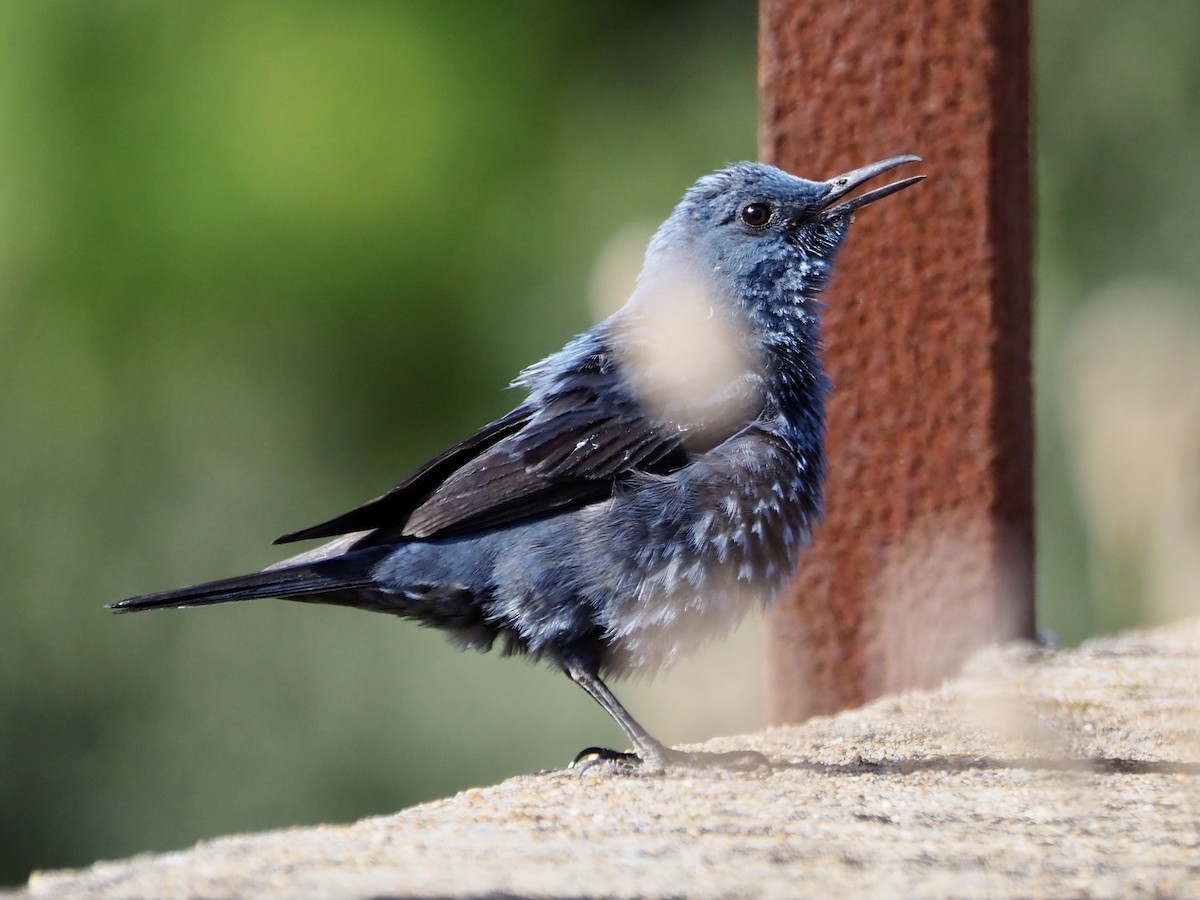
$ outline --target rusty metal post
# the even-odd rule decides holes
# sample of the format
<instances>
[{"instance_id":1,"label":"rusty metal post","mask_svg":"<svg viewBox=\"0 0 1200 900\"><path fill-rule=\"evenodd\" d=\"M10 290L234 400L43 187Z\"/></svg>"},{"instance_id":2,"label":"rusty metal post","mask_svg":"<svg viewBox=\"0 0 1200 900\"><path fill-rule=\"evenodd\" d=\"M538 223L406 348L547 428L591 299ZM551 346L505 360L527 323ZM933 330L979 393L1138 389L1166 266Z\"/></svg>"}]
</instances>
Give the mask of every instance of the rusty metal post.
<instances>
[{"instance_id":1,"label":"rusty metal post","mask_svg":"<svg viewBox=\"0 0 1200 900\"><path fill-rule=\"evenodd\" d=\"M833 389L829 417L830 473L825 521L786 598L767 619L770 708L773 721L791 721L862 702L884 692L934 683L952 673L974 649L1003 638L1033 635L1033 558L1031 340L1031 202L1029 144L1029 10L1027 0L891 0L881 3L760 0L761 158L806 177L823 178L899 152L923 155L926 182L863 212L852 229L827 300L826 348Z\"/></svg>"}]
</instances>

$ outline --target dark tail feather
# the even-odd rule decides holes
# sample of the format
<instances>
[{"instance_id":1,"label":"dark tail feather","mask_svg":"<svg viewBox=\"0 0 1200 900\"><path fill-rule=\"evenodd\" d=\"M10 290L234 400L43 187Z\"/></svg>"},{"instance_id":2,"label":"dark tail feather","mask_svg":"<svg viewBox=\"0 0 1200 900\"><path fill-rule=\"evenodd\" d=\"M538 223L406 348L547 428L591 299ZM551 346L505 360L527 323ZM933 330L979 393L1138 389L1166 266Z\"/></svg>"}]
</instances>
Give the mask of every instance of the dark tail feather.
<instances>
[{"instance_id":1,"label":"dark tail feather","mask_svg":"<svg viewBox=\"0 0 1200 900\"><path fill-rule=\"evenodd\" d=\"M353 603L352 597L356 590L369 587L373 582L371 571L382 555L377 547L371 549L377 552L357 552L329 559L213 581L176 589L129 598L109 604L108 608L120 613L150 609L202 606L227 602L265 598L297 599L338 604Z\"/></svg>"}]
</instances>

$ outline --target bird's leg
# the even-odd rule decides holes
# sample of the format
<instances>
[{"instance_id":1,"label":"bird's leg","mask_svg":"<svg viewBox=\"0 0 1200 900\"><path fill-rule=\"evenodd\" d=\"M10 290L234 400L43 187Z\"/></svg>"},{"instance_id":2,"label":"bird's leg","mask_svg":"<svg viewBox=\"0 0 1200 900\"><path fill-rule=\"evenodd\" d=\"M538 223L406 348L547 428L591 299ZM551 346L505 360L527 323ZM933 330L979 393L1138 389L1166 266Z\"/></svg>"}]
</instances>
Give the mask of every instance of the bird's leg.
<instances>
[{"instance_id":1,"label":"bird's leg","mask_svg":"<svg viewBox=\"0 0 1200 900\"><path fill-rule=\"evenodd\" d=\"M744 751L725 753L679 751L668 747L649 734L620 703L593 669L576 664L567 664L564 668L567 675L590 695L619 725L634 745L635 753L625 753L599 748L587 748L576 757L575 763L590 757L638 767L640 772L647 774L658 774L670 769L677 770L741 772L769 772L771 767L765 756L753 751Z\"/></svg>"}]
</instances>

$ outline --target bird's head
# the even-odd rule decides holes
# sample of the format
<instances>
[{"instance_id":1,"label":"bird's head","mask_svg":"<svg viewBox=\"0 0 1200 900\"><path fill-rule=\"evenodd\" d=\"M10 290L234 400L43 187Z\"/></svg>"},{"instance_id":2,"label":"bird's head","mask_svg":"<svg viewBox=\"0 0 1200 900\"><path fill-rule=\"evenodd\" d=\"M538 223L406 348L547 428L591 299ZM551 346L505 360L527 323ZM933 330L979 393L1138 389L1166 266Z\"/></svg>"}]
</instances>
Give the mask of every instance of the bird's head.
<instances>
[{"instance_id":1,"label":"bird's head","mask_svg":"<svg viewBox=\"0 0 1200 900\"><path fill-rule=\"evenodd\" d=\"M854 191L872 179L903 164L921 161L918 156L904 155L883 160L823 181L809 181L763 163L737 163L701 179L690 189L651 243L647 264L658 254L687 261L687 266L713 280L714 286L753 306L769 298L782 303L821 292L827 284L837 252L855 211L920 181L924 176L913 176L852 196Z\"/></svg>"},{"instance_id":2,"label":"bird's head","mask_svg":"<svg viewBox=\"0 0 1200 900\"><path fill-rule=\"evenodd\" d=\"M697 181L650 241L644 265L630 303L607 324L626 376L644 405L665 421L719 433L758 410L773 348L815 348L818 342L819 306L809 300L826 286L839 247L855 211L921 180L919 175L854 195L870 179L919 157L907 155L890 158L819 183L799 178L772 166L749 162L735 164Z\"/></svg>"}]
</instances>

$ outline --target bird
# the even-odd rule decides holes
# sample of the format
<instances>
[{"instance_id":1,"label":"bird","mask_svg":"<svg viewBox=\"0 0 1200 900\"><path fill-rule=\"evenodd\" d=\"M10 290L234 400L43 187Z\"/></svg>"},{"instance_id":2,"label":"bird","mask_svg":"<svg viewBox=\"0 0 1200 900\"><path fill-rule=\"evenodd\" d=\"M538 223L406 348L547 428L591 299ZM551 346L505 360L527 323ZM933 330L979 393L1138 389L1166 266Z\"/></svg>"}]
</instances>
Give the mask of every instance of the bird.
<instances>
[{"instance_id":1,"label":"bird","mask_svg":"<svg viewBox=\"0 0 1200 900\"><path fill-rule=\"evenodd\" d=\"M748 611L770 605L791 577L823 514L825 411L829 385L822 359L822 296L855 212L922 180L919 174L854 195L866 182L921 157L899 154L820 182L804 179L762 162L733 163L696 181L649 241L635 286L626 305L525 370L513 382L526 396L514 409L435 457L378 498L322 523L283 535L275 544L326 538L326 543L257 572L129 598L108 605L119 613L271 598L335 605L390 614L444 631L462 648L521 655L552 664L591 696L620 725L633 751L590 747L575 758L578 765L608 763L631 772L770 770L769 761L754 751L686 752L657 741L621 704L606 683L616 677L656 674L699 645L727 633Z\"/></svg>"}]
</instances>

